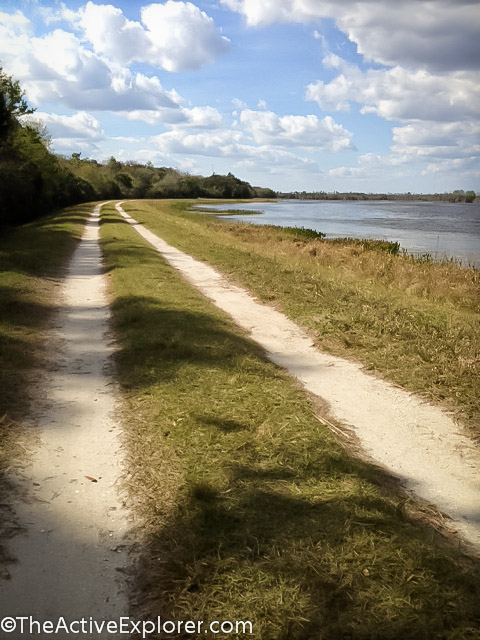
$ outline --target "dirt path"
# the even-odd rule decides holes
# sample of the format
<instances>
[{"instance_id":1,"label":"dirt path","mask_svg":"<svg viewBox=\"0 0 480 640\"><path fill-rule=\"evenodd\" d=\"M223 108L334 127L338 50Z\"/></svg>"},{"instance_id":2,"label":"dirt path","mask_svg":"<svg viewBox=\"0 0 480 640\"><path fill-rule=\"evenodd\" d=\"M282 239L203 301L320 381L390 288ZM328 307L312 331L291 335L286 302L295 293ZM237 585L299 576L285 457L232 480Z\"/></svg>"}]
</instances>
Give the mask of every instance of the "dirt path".
<instances>
[{"instance_id":1,"label":"dirt path","mask_svg":"<svg viewBox=\"0 0 480 640\"><path fill-rule=\"evenodd\" d=\"M330 415L338 422L352 428L366 453L401 479L405 486L422 498L434 504L454 520L455 528L471 543L480 550L480 452L460 430L449 415L414 395L364 372L360 366L352 362L322 353L313 347L312 340L296 325L271 307L255 301L245 290L231 284L217 271L170 246L125 213L119 203L116 208L141 236L154 246L172 266L245 329L255 341L265 348L271 360L284 367L303 383L305 388L328 403Z\"/></svg>"},{"instance_id":2,"label":"dirt path","mask_svg":"<svg viewBox=\"0 0 480 640\"><path fill-rule=\"evenodd\" d=\"M39 428L41 444L18 481L29 497L18 505L17 514L27 533L11 539L10 550L19 562L11 568L12 580L0 582L1 616L33 616L38 620L56 620L60 615L69 620L87 618L112 620L126 614L127 604L122 569L126 563L125 538L127 517L118 492L117 481L121 473L121 453L112 414L115 409L115 389L111 372L111 348L108 337L109 310L101 268L98 219L100 207L98 205L87 223L83 238L74 255L64 284L63 305L59 310L55 328L49 340L52 372L38 388L38 402L32 420ZM8 637L28 637L12 632ZM97 638L109 637L105 634L93 634Z\"/></svg>"}]
</instances>

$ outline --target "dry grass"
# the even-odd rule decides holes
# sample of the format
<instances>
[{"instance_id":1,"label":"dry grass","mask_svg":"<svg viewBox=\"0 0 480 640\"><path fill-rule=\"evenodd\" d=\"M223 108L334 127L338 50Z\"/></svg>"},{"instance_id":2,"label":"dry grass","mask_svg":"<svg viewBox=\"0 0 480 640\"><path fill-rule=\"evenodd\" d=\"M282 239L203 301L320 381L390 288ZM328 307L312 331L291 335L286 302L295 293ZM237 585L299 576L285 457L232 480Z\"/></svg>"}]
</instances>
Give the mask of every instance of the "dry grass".
<instances>
[{"instance_id":1,"label":"dry grass","mask_svg":"<svg viewBox=\"0 0 480 640\"><path fill-rule=\"evenodd\" d=\"M431 525L420 520L420 507L409 505L395 489L389 490L377 469L346 454L331 431L318 421L306 396L294 382L264 358L264 354L226 316L183 281L109 206L103 215L102 242L109 275L118 348L117 362L119 379L129 411L124 422L129 465L128 487L142 521L142 556L133 610L144 616L175 620L252 620L256 640L394 640L415 639L472 640L478 637L479 566L448 545ZM189 219L174 222L186 230L192 228ZM199 232L198 246L205 241Z\"/></svg>"}]
</instances>

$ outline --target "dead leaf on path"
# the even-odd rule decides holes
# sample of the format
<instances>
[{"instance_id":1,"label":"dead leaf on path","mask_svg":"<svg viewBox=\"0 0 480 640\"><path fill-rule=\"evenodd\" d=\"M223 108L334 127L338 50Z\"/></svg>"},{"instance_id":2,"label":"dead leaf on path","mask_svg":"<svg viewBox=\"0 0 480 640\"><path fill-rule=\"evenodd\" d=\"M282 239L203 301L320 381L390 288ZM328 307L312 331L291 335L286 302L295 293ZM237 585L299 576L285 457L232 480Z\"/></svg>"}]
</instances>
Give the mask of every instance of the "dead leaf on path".
<instances>
[{"instance_id":1,"label":"dead leaf on path","mask_svg":"<svg viewBox=\"0 0 480 640\"><path fill-rule=\"evenodd\" d=\"M94 482L95 483L99 481L95 478L87 475L85 475L85 478L91 482Z\"/></svg>"}]
</instances>

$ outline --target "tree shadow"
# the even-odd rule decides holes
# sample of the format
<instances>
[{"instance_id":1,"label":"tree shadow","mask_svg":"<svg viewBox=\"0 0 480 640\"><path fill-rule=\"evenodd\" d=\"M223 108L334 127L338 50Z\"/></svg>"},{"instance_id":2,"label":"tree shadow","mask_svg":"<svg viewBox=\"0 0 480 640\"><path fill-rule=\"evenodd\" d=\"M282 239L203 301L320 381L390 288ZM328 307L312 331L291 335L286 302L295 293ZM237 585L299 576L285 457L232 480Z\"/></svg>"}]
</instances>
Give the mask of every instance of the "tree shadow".
<instances>
[{"instance_id":1,"label":"tree shadow","mask_svg":"<svg viewBox=\"0 0 480 640\"><path fill-rule=\"evenodd\" d=\"M194 415L196 421L207 426L211 426L215 427L221 431L225 433L237 432L244 430L248 428L245 424L240 423L239 421L233 420L226 418L221 418L215 415L211 414L206 414L200 415Z\"/></svg>"},{"instance_id":2,"label":"tree shadow","mask_svg":"<svg viewBox=\"0 0 480 640\"><path fill-rule=\"evenodd\" d=\"M65 209L61 216L57 213L42 217L28 224L17 227L3 229L0 241L0 271L6 271L43 278L57 277L64 272L66 262L72 254L80 239L82 227L70 229L64 225L71 223L82 225L86 222L92 210L92 204Z\"/></svg>"},{"instance_id":3,"label":"tree shadow","mask_svg":"<svg viewBox=\"0 0 480 640\"><path fill-rule=\"evenodd\" d=\"M125 269L139 264L146 265L158 266L159 255L155 249L149 246L134 241L114 237L112 240L102 240L101 245L106 251L108 258L103 267L105 272L108 272L117 269ZM117 222L111 219L110 223Z\"/></svg>"},{"instance_id":4,"label":"tree shadow","mask_svg":"<svg viewBox=\"0 0 480 640\"><path fill-rule=\"evenodd\" d=\"M264 351L260 347L256 348L247 340L228 328L227 322L205 313L165 307L156 297L127 295L118 297L113 304L115 327L120 336L120 347L116 353L116 358L122 383L125 388L139 388L146 387L175 378L182 366L188 364L205 367L235 370L240 355L256 351L257 357L265 359ZM239 429L242 425L224 421L220 421L215 425L227 432ZM215 418L204 417L205 422L212 424Z\"/></svg>"},{"instance_id":5,"label":"tree shadow","mask_svg":"<svg viewBox=\"0 0 480 640\"><path fill-rule=\"evenodd\" d=\"M206 601L214 620L249 620L254 607L263 611L263 629L254 629L254 636L270 640L316 640L320 639L392 640L440 638L450 626L454 630L457 614L438 593L429 594L428 587L397 572L395 552L389 542L402 538L406 554L411 553L423 567L429 566L433 582L451 582L452 593L457 586L480 595L478 568L458 570L458 580L451 579L455 560L425 544L432 532L405 517L401 525L395 507L376 497L345 496L341 498L318 494L308 499L295 497L285 483L292 475L274 464L267 470L244 465L232 468L232 478L227 490L219 491L206 483L179 493L177 508L167 523L150 530L148 538L148 562L140 565L137 587L148 596L148 603L140 615L154 611L165 620L183 619L185 602L193 619L201 618ZM466 628L476 620L474 598L455 605L464 609ZM376 607L375 594L381 595L391 586L389 615ZM283 602L269 600L276 585L283 585ZM311 473L301 469L295 480L307 480ZM179 633L175 638L189 638L188 634ZM414 602L417 593L422 605ZM234 635L217 637L247 637Z\"/></svg>"}]
</instances>

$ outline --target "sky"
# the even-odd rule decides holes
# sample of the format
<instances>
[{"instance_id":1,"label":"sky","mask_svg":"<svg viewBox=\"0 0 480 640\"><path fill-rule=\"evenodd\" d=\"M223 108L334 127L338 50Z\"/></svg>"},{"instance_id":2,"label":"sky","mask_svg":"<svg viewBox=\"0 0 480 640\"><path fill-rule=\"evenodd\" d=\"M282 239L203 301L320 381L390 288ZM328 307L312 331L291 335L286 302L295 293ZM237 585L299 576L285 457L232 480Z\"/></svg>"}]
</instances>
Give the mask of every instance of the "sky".
<instances>
[{"instance_id":1,"label":"sky","mask_svg":"<svg viewBox=\"0 0 480 640\"><path fill-rule=\"evenodd\" d=\"M53 151L67 156L80 152L82 157L104 161L113 155L117 160L147 162L201 175L232 173L251 184L281 191L351 191L393 193L445 192L459 189L480 191L480 2L464 0L211 0L148 2L113 0L112 4L90 1L1 0L0 7L0 66L22 84L30 105L37 109L32 117L48 127Z\"/></svg>"}]
</instances>

